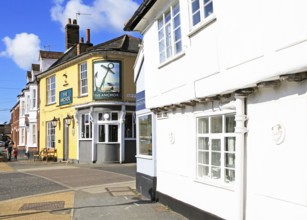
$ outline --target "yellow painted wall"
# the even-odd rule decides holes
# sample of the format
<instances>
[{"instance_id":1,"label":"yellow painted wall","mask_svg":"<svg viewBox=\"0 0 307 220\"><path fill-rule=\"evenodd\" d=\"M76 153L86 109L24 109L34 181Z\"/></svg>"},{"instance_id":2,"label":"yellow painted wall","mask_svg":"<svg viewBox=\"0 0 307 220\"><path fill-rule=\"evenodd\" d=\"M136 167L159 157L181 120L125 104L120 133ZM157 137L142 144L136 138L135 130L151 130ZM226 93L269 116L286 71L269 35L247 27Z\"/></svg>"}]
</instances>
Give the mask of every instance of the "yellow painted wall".
<instances>
[{"instance_id":1,"label":"yellow painted wall","mask_svg":"<svg viewBox=\"0 0 307 220\"><path fill-rule=\"evenodd\" d=\"M96 55L77 63L76 62L62 68L55 72L50 70L48 75L40 79L40 149L41 149L47 146L47 128L46 122L50 121L55 117L60 119L60 122L55 129L55 133L56 147L58 151L58 160L62 160L63 156L64 126L64 119L67 115L67 114L75 116L75 106L78 105L94 102L93 97L93 61L105 60L109 61L114 60L121 61L122 65L121 74L122 86L121 90L122 94L122 99L116 101L135 102L135 85L133 81L133 67L136 56L125 56L121 54L114 55L109 54L106 60L104 59L105 55ZM77 159L78 124L75 118L74 129L73 124L69 126L69 159ZM88 91L88 95L81 97L79 93L79 64L84 62L87 62ZM47 105L47 78L53 75L56 75L56 104ZM59 92L71 88L73 91L73 102L70 104L59 106ZM115 100L104 100L107 101L113 101Z\"/></svg>"}]
</instances>

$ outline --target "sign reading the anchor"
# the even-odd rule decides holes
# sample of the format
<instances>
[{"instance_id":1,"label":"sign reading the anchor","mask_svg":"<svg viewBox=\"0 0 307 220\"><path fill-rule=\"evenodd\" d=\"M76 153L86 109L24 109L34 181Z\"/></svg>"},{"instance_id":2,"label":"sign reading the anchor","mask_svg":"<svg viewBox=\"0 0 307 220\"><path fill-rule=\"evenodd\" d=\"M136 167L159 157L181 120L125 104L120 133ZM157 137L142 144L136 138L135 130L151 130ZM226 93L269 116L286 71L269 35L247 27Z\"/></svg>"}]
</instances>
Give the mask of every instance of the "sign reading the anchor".
<instances>
[{"instance_id":1,"label":"sign reading the anchor","mask_svg":"<svg viewBox=\"0 0 307 220\"><path fill-rule=\"evenodd\" d=\"M118 61L100 61L98 62L94 62L94 69L93 73L94 83L94 89L93 98L97 100L102 99L116 99L121 98L121 63Z\"/></svg>"}]
</instances>

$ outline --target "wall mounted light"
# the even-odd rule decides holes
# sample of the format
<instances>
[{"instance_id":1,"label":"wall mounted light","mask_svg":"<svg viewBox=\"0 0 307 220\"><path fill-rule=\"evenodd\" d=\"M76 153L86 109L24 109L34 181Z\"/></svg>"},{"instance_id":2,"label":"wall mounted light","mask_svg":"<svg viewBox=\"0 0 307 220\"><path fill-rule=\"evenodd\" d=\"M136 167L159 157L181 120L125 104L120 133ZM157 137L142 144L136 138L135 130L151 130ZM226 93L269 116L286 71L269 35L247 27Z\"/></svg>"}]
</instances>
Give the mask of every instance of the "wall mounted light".
<instances>
[{"instance_id":1,"label":"wall mounted light","mask_svg":"<svg viewBox=\"0 0 307 220\"><path fill-rule=\"evenodd\" d=\"M73 124L73 129L74 127L74 117L72 114L71 117L68 113L65 119L64 117L65 121L65 122L69 127L72 122Z\"/></svg>"},{"instance_id":2,"label":"wall mounted light","mask_svg":"<svg viewBox=\"0 0 307 220\"><path fill-rule=\"evenodd\" d=\"M55 116L51 121L52 127L56 127L57 126L57 122L61 120L59 118L55 118Z\"/></svg>"}]
</instances>

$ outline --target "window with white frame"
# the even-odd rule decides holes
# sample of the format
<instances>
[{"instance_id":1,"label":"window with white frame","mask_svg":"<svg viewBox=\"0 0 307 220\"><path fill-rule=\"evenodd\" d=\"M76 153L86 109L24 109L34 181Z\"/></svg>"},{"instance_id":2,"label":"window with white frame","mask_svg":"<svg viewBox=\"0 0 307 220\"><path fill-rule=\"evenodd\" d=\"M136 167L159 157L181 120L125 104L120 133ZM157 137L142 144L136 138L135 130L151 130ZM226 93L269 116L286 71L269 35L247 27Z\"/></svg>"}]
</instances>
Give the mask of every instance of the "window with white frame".
<instances>
[{"instance_id":1,"label":"window with white frame","mask_svg":"<svg viewBox=\"0 0 307 220\"><path fill-rule=\"evenodd\" d=\"M55 75L48 78L47 79L47 104L52 104L56 102L56 96L55 98L56 92L56 86L55 82L56 78L55 76Z\"/></svg>"},{"instance_id":2,"label":"window with white frame","mask_svg":"<svg viewBox=\"0 0 307 220\"><path fill-rule=\"evenodd\" d=\"M26 104L26 113L28 113L30 109L30 105L31 107L30 102L31 98L30 100L30 95L27 95Z\"/></svg>"},{"instance_id":3,"label":"window with white frame","mask_svg":"<svg viewBox=\"0 0 307 220\"><path fill-rule=\"evenodd\" d=\"M25 114L25 102L23 101L21 101L21 109L20 107L21 111L21 116L24 116Z\"/></svg>"},{"instance_id":4,"label":"window with white frame","mask_svg":"<svg viewBox=\"0 0 307 220\"><path fill-rule=\"evenodd\" d=\"M25 128L21 128L20 131L20 145L24 145L25 143Z\"/></svg>"},{"instance_id":5,"label":"window with white frame","mask_svg":"<svg viewBox=\"0 0 307 220\"><path fill-rule=\"evenodd\" d=\"M172 6L164 13L162 15L158 20L158 33L159 45L160 63L161 63L174 56L182 51L182 38L181 29L180 10L180 6L178 0L177 3Z\"/></svg>"},{"instance_id":6,"label":"window with white frame","mask_svg":"<svg viewBox=\"0 0 307 220\"><path fill-rule=\"evenodd\" d=\"M55 148L55 127L52 126L52 122L50 121L48 122L47 123L47 127L46 125L47 131L47 148Z\"/></svg>"},{"instance_id":7,"label":"window with white frame","mask_svg":"<svg viewBox=\"0 0 307 220\"><path fill-rule=\"evenodd\" d=\"M213 14L213 0L191 0L191 4L192 20L192 25L194 26L204 21L209 15Z\"/></svg>"},{"instance_id":8,"label":"window with white frame","mask_svg":"<svg viewBox=\"0 0 307 220\"><path fill-rule=\"evenodd\" d=\"M36 108L36 89L33 89L32 92L32 107L33 109Z\"/></svg>"},{"instance_id":9,"label":"window with white frame","mask_svg":"<svg viewBox=\"0 0 307 220\"><path fill-rule=\"evenodd\" d=\"M144 155L151 156L152 154L152 115L150 114L146 115L140 116L138 118L138 154L140 155Z\"/></svg>"},{"instance_id":10,"label":"window with white frame","mask_svg":"<svg viewBox=\"0 0 307 220\"><path fill-rule=\"evenodd\" d=\"M81 134L81 138L85 139L92 138L92 124L91 119L89 114L88 113L86 114L82 114L81 117L81 122L80 126L81 128L80 130Z\"/></svg>"},{"instance_id":11,"label":"window with white frame","mask_svg":"<svg viewBox=\"0 0 307 220\"><path fill-rule=\"evenodd\" d=\"M125 116L125 138L135 138L136 136L136 131L135 133L136 128L135 121L135 114L132 112L127 112Z\"/></svg>"},{"instance_id":12,"label":"window with white frame","mask_svg":"<svg viewBox=\"0 0 307 220\"><path fill-rule=\"evenodd\" d=\"M236 145L235 124L235 114L225 114L223 115L218 115L202 117L197 118L197 179L208 179L215 180L220 182L229 183L233 183L235 180L235 157Z\"/></svg>"},{"instance_id":13,"label":"window with white frame","mask_svg":"<svg viewBox=\"0 0 307 220\"><path fill-rule=\"evenodd\" d=\"M32 124L32 144L36 144L37 143L36 136L37 138L36 132L37 134L36 124Z\"/></svg>"},{"instance_id":14,"label":"window with white frame","mask_svg":"<svg viewBox=\"0 0 307 220\"><path fill-rule=\"evenodd\" d=\"M80 80L80 94L81 96L89 94L88 93L88 86L87 69L87 63L83 63L79 66Z\"/></svg>"},{"instance_id":15,"label":"window with white frame","mask_svg":"<svg viewBox=\"0 0 307 220\"><path fill-rule=\"evenodd\" d=\"M119 141L118 138L119 127L118 124L118 112L100 112L102 113L98 113L98 142L107 143L115 143Z\"/></svg>"}]
</instances>

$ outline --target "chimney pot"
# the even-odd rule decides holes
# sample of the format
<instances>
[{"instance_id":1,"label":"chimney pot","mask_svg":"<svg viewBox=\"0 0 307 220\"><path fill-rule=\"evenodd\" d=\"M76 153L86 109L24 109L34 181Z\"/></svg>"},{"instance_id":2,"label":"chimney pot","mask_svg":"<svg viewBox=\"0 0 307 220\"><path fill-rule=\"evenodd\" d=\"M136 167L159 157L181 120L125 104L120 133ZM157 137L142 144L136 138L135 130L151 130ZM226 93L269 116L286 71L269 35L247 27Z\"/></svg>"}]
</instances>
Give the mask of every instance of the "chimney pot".
<instances>
[{"instance_id":1,"label":"chimney pot","mask_svg":"<svg viewBox=\"0 0 307 220\"><path fill-rule=\"evenodd\" d=\"M90 29L86 29L86 43L90 43Z\"/></svg>"},{"instance_id":2,"label":"chimney pot","mask_svg":"<svg viewBox=\"0 0 307 220\"><path fill-rule=\"evenodd\" d=\"M73 24L77 24L77 20L75 19L73 19Z\"/></svg>"},{"instance_id":3,"label":"chimney pot","mask_svg":"<svg viewBox=\"0 0 307 220\"><path fill-rule=\"evenodd\" d=\"M71 24L71 18L68 18L68 24Z\"/></svg>"},{"instance_id":4,"label":"chimney pot","mask_svg":"<svg viewBox=\"0 0 307 220\"><path fill-rule=\"evenodd\" d=\"M80 43L84 43L84 38L82 37L81 36Z\"/></svg>"}]
</instances>

